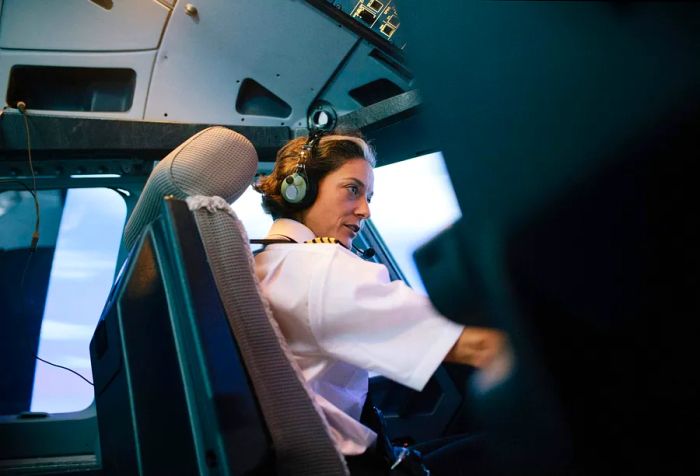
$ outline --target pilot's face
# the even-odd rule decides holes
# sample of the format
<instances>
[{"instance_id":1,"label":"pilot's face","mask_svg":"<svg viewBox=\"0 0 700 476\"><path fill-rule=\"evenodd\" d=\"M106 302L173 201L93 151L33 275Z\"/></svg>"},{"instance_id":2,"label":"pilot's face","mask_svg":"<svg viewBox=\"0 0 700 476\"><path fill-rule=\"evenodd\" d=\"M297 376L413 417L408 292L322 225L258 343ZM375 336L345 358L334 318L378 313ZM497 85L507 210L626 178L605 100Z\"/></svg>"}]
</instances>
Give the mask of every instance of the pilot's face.
<instances>
[{"instance_id":1,"label":"pilot's face","mask_svg":"<svg viewBox=\"0 0 700 476\"><path fill-rule=\"evenodd\" d=\"M360 230L364 220L370 217L369 203L373 194L373 170L369 163L361 157L345 162L341 167L330 173L320 180L318 187L318 195L313 205L302 213L301 221L319 237L334 237L349 248Z\"/></svg>"}]
</instances>

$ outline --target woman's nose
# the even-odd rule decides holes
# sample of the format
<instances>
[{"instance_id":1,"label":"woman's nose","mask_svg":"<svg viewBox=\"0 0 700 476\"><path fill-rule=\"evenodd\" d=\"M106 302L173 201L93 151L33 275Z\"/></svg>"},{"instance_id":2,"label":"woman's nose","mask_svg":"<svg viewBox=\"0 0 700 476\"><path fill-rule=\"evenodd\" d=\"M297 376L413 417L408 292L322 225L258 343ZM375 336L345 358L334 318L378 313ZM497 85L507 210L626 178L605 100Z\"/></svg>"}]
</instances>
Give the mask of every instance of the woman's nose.
<instances>
[{"instance_id":1,"label":"woman's nose","mask_svg":"<svg viewBox=\"0 0 700 476\"><path fill-rule=\"evenodd\" d=\"M366 198L362 198L355 211L355 215L362 217L363 219L367 219L370 217L371 213L368 200Z\"/></svg>"}]
</instances>

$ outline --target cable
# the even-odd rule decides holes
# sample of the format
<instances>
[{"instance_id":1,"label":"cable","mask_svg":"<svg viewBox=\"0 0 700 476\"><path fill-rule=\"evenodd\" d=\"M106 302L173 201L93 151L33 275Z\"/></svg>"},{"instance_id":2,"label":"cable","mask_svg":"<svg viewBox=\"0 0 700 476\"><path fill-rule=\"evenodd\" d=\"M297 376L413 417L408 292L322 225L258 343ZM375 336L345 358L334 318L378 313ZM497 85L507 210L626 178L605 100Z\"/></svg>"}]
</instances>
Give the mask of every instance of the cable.
<instances>
[{"instance_id":1,"label":"cable","mask_svg":"<svg viewBox=\"0 0 700 476\"><path fill-rule=\"evenodd\" d=\"M35 355L35 358L43 362L52 366L66 370L76 375L81 378L85 381L92 386L94 386L94 383L89 380L79 373L67 367L52 363L39 357L38 355Z\"/></svg>"},{"instance_id":2,"label":"cable","mask_svg":"<svg viewBox=\"0 0 700 476\"><path fill-rule=\"evenodd\" d=\"M36 218L34 232L33 230L30 248L30 252L33 253L36 251L39 239L40 217L40 206L38 198L36 182L36 175L33 167L33 163L31 151L31 138L29 124L28 124L26 103L23 101L18 101L16 107L22 116L25 129L27 144L28 161L31 174L33 187L31 189L22 182L18 180L8 179L0 179L0 182L11 182L18 183L31 193L34 200ZM2 110L3 113L9 106L5 106Z\"/></svg>"},{"instance_id":3,"label":"cable","mask_svg":"<svg viewBox=\"0 0 700 476\"><path fill-rule=\"evenodd\" d=\"M0 183L16 183L24 187L32 196L34 201L36 218L35 221L35 231L37 231L39 227L40 221L40 212L38 198L36 191L31 189L28 185L21 181L16 179L0 179Z\"/></svg>"},{"instance_id":4,"label":"cable","mask_svg":"<svg viewBox=\"0 0 700 476\"><path fill-rule=\"evenodd\" d=\"M38 234L39 222L39 204L36 192L30 188L27 184L19 180L13 179L0 179L0 183L16 183L20 185L26 189L32 196L34 201L36 218L35 225L35 233ZM30 252L23 268L21 276L20 287L20 291L23 292L26 275L28 269L31 262L34 250L30 249Z\"/></svg>"},{"instance_id":5,"label":"cable","mask_svg":"<svg viewBox=\"0 0 700 476\"><path fill-rule=\"evenodd\" d=\"M27 145L28 161L33 183L33 196L35 201L36 219L36 225L32 237L30 248L30 252L34 253L37 249L39 238L40 212L40 208L38 199L36 183L36 175L33 166L31 151L31 141L30 132L26 110L27 110L25 101L18 101L16 106L23 118L26 133Z\"/></svg>"}]
</instances>

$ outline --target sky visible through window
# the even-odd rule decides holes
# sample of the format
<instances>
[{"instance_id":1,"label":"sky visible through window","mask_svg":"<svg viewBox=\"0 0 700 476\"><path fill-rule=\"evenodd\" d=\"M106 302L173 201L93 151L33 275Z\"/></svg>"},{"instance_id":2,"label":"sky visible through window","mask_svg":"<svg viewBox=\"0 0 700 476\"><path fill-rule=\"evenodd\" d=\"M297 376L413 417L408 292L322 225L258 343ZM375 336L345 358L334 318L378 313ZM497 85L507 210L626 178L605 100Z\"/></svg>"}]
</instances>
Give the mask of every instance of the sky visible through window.
<instances>
[{"instance_id":1,"label":"sky visible through window","mask_svg":"<svg viewBox=\"0 0 700 476\"><path fill-rule=\"evenodd\" d=\"M249 239L264 239L272 223L272 218L264 212L261 206L261 195L250 187L232 205L238 217L243 223L248 235Z\"/></svg>"},{"instance_id":2,"label":"sky visible through window","mask_svg":"<svg viewBox=\"0 0 700 476\"><path fill-rule=\"evenodd\" d=\"M126 204L116 191L102 188L87 189L69 189L61 219L54 258L52 266L40 336L38 356L53 363L71 368L92 381L89 351L89 344L111 287L126 213ZM54 367L37 360L31 405L30 410L53 413L78 411L90 405L93 400L93 387L66 370Z\"/></svg>"},{"instance_id":3,"label":"sky visible through window","mask_svg":"<svg viewBox=\"0 0 700 476\"><path fill-rule=\"evenodd\" d=\"M459 218L461 214L444 162L442 154L438 152L377 168L375 174L374 196L371 205L372 220L410 285L419 292L425 294L425 289L413 259L413 253L416 249Z\"/></svg>"}]
</instances>

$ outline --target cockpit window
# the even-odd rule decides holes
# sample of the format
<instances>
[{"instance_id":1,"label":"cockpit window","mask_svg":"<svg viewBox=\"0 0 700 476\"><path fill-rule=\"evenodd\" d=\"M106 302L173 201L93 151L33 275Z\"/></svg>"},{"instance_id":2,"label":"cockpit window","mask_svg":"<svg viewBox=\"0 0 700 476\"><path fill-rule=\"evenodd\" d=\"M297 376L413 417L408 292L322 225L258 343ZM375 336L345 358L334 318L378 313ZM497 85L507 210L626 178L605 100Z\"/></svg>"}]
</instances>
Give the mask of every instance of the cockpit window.
<instances>
[{"instance_id":1,"label":"cockpit window","mask_svg":"<svg viewBox=\"0 0 700 476\"><path fill-rule=\"evenodd\" d=\"M261 206L261 195L250 187L231 205L239 218L243 223L249 238L252 239L265 238L272 223L272 218L264 212ZM253 251L262 245L253 245L252 247Z\"/></svg>"},{"instance_id":2,"label":"cockpit window","mask_svg":"<svg viewBox=\"0 0 700 476\"><path fill-rule=\"evenodd\" d=\"M24 411L37 411L53 413L77 411L89 406L93 400L93 386L67 370L47 364L43 361L70 368L91 382L92 378L89 354L89 343L113 281L123 226L126 215L126 204L117 192L104 188L81 188L77 189L38 191L41 224L36 251L29 251L35 222L34 203L30 192L8 191L0 193L0 267L2 315L0 322L0 368L3 376L0 380L0 414L15 414Z\"/></svg>"},{"instance_id":3,"label":"cockpit window","mask_svg":"<svg viewBox=\"0 0 700 476\"><path fill-rule=\"evenodd\" d=\"M380 167L375 170L375 193L371 204L372 220L390 250L392 255L411 286L419 292L426 293L412 256L413 252L437 233L454 222L462 215L441 154L439 152Z\"/></svg>"}]
</instances>

